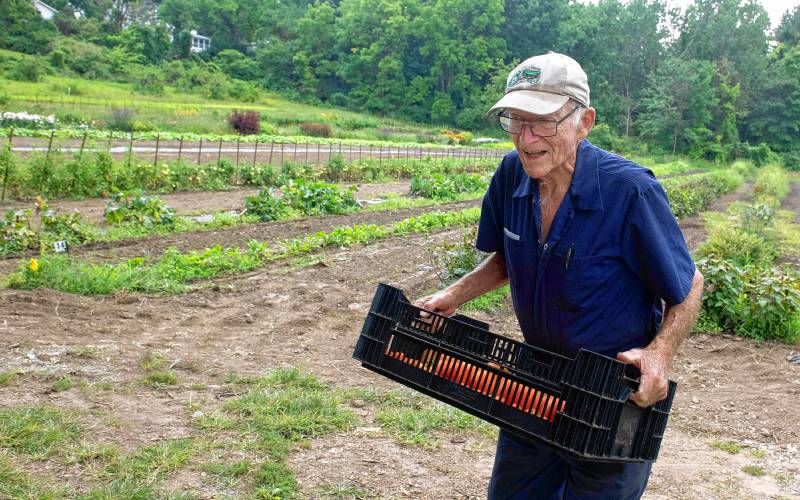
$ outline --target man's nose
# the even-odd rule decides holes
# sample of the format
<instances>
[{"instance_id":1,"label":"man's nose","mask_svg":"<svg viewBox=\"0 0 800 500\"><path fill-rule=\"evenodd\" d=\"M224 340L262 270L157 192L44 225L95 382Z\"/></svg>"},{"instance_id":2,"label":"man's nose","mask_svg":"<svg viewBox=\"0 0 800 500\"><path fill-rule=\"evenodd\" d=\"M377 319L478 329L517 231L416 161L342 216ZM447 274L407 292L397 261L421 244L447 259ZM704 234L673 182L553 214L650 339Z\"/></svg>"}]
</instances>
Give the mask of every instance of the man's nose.
<instances>
[{"instance_id":1,"label":"man's nose","mask_svg":"<svg viewBox=\"0 0 800 500\"><path fill-rule=\"evenodd\" d=\"M541 140L542 136L534 132L534 128L529 125L531 124L525 123L520 134L520 140L524 142L535 142Z\"/></svg>"}]
</instances>

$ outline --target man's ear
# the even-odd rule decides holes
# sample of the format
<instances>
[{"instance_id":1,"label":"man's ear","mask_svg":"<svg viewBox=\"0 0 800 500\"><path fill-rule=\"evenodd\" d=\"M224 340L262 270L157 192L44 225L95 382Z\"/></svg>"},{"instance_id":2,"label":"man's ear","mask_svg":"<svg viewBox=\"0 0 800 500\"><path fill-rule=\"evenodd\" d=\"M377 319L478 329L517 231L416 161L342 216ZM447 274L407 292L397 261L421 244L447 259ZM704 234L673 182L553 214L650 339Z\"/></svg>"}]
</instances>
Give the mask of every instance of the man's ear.
<instances>
[{"instance_id":1,"label":"man's ear","mask_svg":"<svg viewBox=\"0 0 800 500\"><path fill-rule=\"evenodd\" d=\"M595 122L596 114L595 108L588 107L583 110L578 128L578 134L579 140L585 139L589 134L593 128Z\"/></svg>"}]
</instances>

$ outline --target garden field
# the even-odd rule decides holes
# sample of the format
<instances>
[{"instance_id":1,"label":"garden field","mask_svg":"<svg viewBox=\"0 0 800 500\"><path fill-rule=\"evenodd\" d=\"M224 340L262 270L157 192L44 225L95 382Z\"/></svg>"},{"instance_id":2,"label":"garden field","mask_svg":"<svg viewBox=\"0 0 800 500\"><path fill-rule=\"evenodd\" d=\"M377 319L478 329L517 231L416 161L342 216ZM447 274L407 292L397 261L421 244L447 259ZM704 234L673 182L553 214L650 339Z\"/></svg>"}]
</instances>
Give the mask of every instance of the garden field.
<instances>
[{"instance_id":1,"label":"garden field","mask_svg":"<svg viewBox=\"0 0 800 500\"><path fill-rule=\"evenodd\" d=\"M243 183L241 171L226 172L224 185L203 184L175 189L158 183L159 197L129 192L112 199L68 192L71 184L54 174L51 190L71 196L36 201L27 190L36 165L18 157L15 195L2 208L11 210L5 225L0 294L0 498L483 498L493 460L496 428L410 391L361 367L350 356L378 282L394 284L415 298L440 287L474 256L464 243L476 224L490 167L454 161L437 173L381 165L379 175L349 180L325 167L300 174L277 167L269 182ZM707 278L706 309L696 331L684 344L670 376L679 383L672 417L645 498L790 498L800 496L800 437L795 416L800 414L800 287L800 180L775 167L740 164L710 170L684 165L652 165L662 180L687 240ZM520 337L509 299L503 291L465 306L465 313L492 323L494 332ZM63 238L70 242L69 256L54 254L51 244ZM112 170L121 173L128 167L119 159ZM341 164L359 172L357 159Z\"/></svg>"}]
</instances>

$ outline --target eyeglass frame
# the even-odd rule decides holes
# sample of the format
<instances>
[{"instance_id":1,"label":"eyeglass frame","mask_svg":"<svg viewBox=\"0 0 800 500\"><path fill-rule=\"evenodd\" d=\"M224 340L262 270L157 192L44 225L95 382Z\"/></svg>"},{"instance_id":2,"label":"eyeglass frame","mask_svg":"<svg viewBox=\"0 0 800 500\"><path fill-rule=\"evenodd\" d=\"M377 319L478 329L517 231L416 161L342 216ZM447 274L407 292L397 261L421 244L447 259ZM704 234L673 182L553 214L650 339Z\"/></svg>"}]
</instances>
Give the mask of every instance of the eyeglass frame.
<instances>
[{"instance_id":1,"label":"eyeglass frame","mask_svg":"<svg viewBox=\"0 0 800 500\"><path fill-rule=\"evenodd\" d=\"M577 103L575 107L568 113L558 120L539 120L523 121L504 114L504 111L497 115L497 122L499 127L505 132L514 135L519 135L524 131L524 127L518 132L515 133L505 129L502 124L501 117L519 121L523 124L523 127L527 126L532 135L536 135L540 137L553 137L558 135L558 126L574 113L577 109L584 108L583 104ZM541 124L544 123L555 123L555 133L548 135L536 134L531 127L535 124Z\"/></svg>"}]
</instances>

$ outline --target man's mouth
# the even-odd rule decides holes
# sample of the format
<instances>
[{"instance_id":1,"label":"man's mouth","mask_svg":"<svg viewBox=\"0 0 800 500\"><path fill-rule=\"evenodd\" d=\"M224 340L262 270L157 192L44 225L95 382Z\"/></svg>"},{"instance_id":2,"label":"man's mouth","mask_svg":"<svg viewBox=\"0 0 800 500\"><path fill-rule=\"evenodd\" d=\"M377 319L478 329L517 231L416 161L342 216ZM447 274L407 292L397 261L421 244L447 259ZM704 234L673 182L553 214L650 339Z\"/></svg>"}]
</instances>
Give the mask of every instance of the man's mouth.
<instances>
[{"instance_id":1,"label":"man's mouth","mask_svg":"<svg viewBox=\"0 0 800 500\"><path fill-rule=\"evenodd\" d=\"M530 158L535 159L539 158L545 155L548 152L541 150L531 150L529 151L524 151L525 155Z\"/></svg>"}]
</instances>

